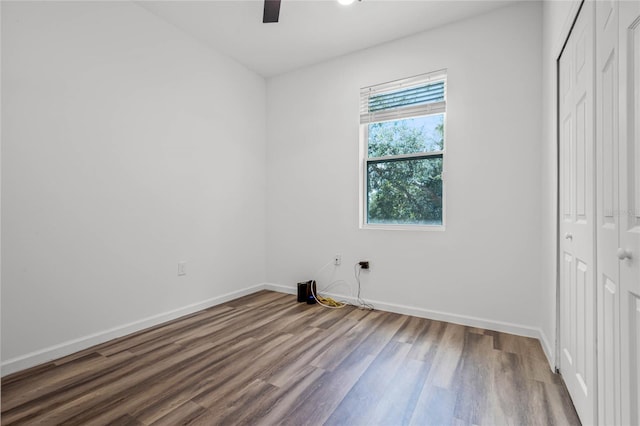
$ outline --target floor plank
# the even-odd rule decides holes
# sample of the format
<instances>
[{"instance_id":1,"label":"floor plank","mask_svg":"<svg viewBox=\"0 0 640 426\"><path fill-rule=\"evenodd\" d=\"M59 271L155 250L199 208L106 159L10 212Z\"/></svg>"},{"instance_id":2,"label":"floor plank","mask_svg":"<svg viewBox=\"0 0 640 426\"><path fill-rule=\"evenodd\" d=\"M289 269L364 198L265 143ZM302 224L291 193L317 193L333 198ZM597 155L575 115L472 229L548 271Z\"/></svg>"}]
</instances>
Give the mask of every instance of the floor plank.
<instances>
[{"instance_id":1,"label":"floor plank","mask_svg":"<svg viewBox=\"0 0 640 426\"><path fill-rule=\"evenodd\" d=\"M269 425L276 424L305 425L546 424L580 424L561 377L551 372L538 340L491 331L379 311L362 310L351 306L340 309L325 309L318 305L297 304L295 296L262 291L82 351L2 379L0 422L4 425L36 424L49 425L189 425Z\"/></svg>"}]
</instances>

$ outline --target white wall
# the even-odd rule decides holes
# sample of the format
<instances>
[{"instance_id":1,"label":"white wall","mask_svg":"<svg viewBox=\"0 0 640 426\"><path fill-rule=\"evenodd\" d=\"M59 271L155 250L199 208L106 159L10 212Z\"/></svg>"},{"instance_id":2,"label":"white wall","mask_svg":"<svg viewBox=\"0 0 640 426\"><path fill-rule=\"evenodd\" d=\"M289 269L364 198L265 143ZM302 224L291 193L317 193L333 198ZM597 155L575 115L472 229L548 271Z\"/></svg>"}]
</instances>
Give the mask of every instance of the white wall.
<instances>
[{"instance_id":1,"label":"white wall","mask_svg":"<svg viewBox=\"0 0 640 426\"><path fill-rule=\"evenodd\" d=\"M205 305L265 281L265 265L266 81L231 60L204 47L136 5L122 2L2 2L2 348L3 374L80 347ZM177 261L188 261L186 277L177 277Z\"/></svg>"},{"instance_id":2,"label":"white wall","mask_svg":"<svg viewBox=\"0 0 640 426\"><path fill-rule=\"evenodd\" d=\"M557 130L556 122L557 112L557 60L578 8L580 0L550 1L543 2L543 40L542 73L543 82L542 93L542 141L541 145L542 157L542 187L541 210L542 223L541 238L542 255L541 262L542 282L541 327L555 353L556 327L556 275L557 253L556 245L557 223Z\"/></svg>"},{"instance_id":3,"label":"white wall","mask_svg":"<svg viewBox=\"0 0 640 426\"><path fill-rule=\"evenodd\" d=\"M343 266L325 268L320 285L335 277L354 281L352 264L361 259L371 260L371 271L363 273L363 298L385 302L386 306L423 315L443 317L537 336L543 320L541 281L541 97L542 9L540 3L527 2L277 77L268 80L268 120L267 280L288 289L309 278L336 253L343 254ZM446 204L446 232L358 230L358 88L444 68L448 69Z\"/></svg>"},{"instance_id":4,"label":"white wall","mask_svg":"<svg viewBox=\"0 0 640 426\"><path fill-rule=\"evenodd\" d=\"M352 266L358 259L372 260L372 271L363 273L363 297L384 302L387 308L414 308L412 312L525 332L541 329L549 351L555 337L555 61L578 0L514 6L271 79L268 85L268 182L265 186L265 83L260 77L196 42L136 6L128 3L2 3L2 356L3 374L130 329L138 328L236 294L265 280L265 243L268 281L291 290L339 252L343 255L343 266L325 268L320 282L342 277L353 283ZM358 88L441 68L449 69L447 232L406 232L359 230L357 214ZM176 261L188 260L188 276L176 277ZM265 192L269 197L265 225Z\"/></svg>"}]
</instances>

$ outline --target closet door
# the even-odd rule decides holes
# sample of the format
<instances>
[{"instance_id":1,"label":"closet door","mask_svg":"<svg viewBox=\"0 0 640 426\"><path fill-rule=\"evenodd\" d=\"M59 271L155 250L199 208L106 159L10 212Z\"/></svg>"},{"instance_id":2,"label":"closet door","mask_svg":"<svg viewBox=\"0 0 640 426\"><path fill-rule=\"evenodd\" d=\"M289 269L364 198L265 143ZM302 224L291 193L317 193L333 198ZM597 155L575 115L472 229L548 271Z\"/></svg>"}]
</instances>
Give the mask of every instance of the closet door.
<instances>
[{"instance_id":1,"label":"closet door","mask_svg":"<svg viewBox=\"0 0 640 426\"><path fill-rule=\"evenodd\" d=\"M619 151L618 116L618 63L619 59L618 44L618 2L600 1L596 3L596 22L595 26L596 48L595 74L596 84L596 108L597 210L597 251L598 349L598 424L615 426L621 423L620 360L620 286L619 263L616 253L619 241L620 217L618 213L619 200L618 159Z\"/></svg>"},{"instance_id":2,"label":"closet door","mask_svg":"<svg viewBox=\"0 0 640 426\"><path fill-rule=\"evenodd\" d=\"M593 39L594 3L587 0L582 8L559 61L560 165L560 343L561 352L560 369L579 416L584 424L594 424L597 420L595 337L596 324L595 289L595 262L594 145L594 115L593 111L594 87L593 73L594 67L594 43Z\"/></svg>"},{"instance_id":3,"label":"closet door","mask_svg":"<svg viewBox=\"0 0 640 426\"><path fill-rule=\"evenodd\" d=\"M639 389L640 375L640 1L619 1L619 41L620 63L619 75L621 86L619 101L620 144L619 155L619 185L620 239L616 255L619 261L621 305L621 340L622 424L640 424L640 393Z\"/></svg>"}]
</instances>

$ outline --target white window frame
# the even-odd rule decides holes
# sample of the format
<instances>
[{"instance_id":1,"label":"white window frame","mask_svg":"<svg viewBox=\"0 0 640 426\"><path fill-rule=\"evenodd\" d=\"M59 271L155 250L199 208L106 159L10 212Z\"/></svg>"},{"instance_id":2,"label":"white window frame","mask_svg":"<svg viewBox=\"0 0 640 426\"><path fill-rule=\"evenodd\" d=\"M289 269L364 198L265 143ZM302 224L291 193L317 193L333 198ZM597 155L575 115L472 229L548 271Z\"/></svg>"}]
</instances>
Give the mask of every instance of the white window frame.
<instances>
[{"instance_id":1,"label":"white window frame","mask_svg":"<svg viewBox=\"0 0 640 426\"><path fill-rule=\"evenodd\" d=\"M446 151L448 145L446 136L447 130L447 115L446 111L447 91L447 78L446 69L364 88L361 89L359 140L359 229L414 231L444 231L446 216L446 185L445 172L447 168ZM368 125L371 123L431 115L444 114L444 139L443 150L425 153L418 153L386 157L379 157L374 160L391 158L398 159L415 157L436 156L442 156L442 223L438 225L408 224L367 224L367 165L369 160L368 155ZM444 80L444 101L409 107L401 108L402 111L386 111L378 113L368 113L368 99L371 95L394 91L405 88L427 84Z\"/></svg>"}]
</instances>

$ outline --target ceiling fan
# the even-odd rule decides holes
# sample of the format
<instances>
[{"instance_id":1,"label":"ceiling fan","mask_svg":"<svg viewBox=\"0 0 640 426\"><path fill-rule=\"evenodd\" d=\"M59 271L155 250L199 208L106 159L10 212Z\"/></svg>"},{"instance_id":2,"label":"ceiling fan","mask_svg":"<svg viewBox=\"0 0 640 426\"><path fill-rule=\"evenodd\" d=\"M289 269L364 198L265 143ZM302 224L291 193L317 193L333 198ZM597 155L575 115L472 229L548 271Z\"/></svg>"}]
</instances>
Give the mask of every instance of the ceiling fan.
<instances>
[{"instance_id":1,"label":"ceiling fan","mask_svg":"<svg viewBox=\"0 0 640 426\"><path fill-rule=\"evenodd\" d=\"M277 23L279 18L280 6L281 0L264 0L263 23Z\"/></svg>"},{"instance_id":2,"label":"ceiling fan","mask_svg":"<svg viewBox=\"0 0 640 426\"><path fill-rule=\"evenodd\" d=\"M279 19L279 16L281 0L264 0L263 23L277 23ZM339 3L343 5L349 5L356 0L338 0ZM359 0L357 1L363 1Z\"/></svg>"}]
</instances>

